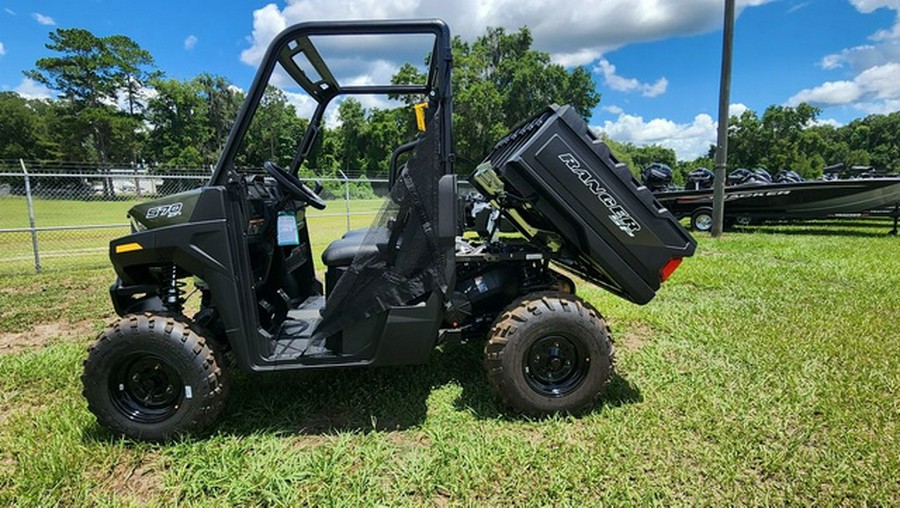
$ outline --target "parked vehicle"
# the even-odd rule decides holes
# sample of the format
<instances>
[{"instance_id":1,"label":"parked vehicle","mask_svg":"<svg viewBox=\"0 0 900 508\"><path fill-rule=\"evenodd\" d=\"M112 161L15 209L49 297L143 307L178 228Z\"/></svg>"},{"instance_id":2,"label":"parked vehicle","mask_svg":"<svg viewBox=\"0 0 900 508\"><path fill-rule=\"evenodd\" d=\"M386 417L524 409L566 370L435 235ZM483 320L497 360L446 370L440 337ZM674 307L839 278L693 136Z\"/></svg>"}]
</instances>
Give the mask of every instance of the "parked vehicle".
<instances>
[{"instance_id":1,"label":"parked vehicle","mask_svg":"<svg viewBox=\"0 0 900 508\"><path fill-rule=\"evenodd\" d=\"M900 216L900 177L861 178L837 180L804 181L795 171L779 171L773 179L763 168L755 170L737 169L728 176L725 192L725 225L744 225L771 220L803 220L827 218L852 218L864 216L887 216L895 219L891 234L897 235L897 221ZM686 186L681 190L664 190L655 193L656 199L678 218L689 217L693 231L708 231L712 228L713 176L709 170L699 169L689 174ZM644 183L650 188L660 188L659 182Z\"/></svg>"},{"instance_id":2,"label":"parked vehicle","mask_svg":"<svg viewBox=\"0 0 900 508\"><path fill-rule=\"evenodd\" d=\"M502 139L470 178L473 185L519 233L500 236L495 230L462 237L461 198L453 168L451 70L451 39L448 27L439 20L400 21L306 23L286 28L270 45L208 184L201 188L138 205L129 212L135 231L110 243L110 257L118 277L109 292L118 318L91 346L82 377L89 408L104 427L133 439L158 440L210 428L224 409L230 370L222 355L230 353L239 369L256 373L425 363L439 341L454 337L486 340L484 364L490 384L508 409L533 415L582 411L592 406L613 372L614 347L602 313L577 296L572 274L638 304L647 304L684 258L693 255L696 243L674 218L639 184L571 107L550 106ZM330 244L322 255L324 283L317 278L305 210L327 207L319 192L298 180L298 169L314 148L327 105L341 95L426 96L427 106L415 107L423 134L395 150L390 170L391 192L371 229L352 231ZM338 82L320 50L336 37L381 36L407 41L409 35L429 37L428 77L424 83L407 85L363 85ZM267 161L264 174L241 168L235 161L267 87L287 82L303 90L316 101L316 110L287 169ZM199 313L186 315L184 285L192 277L201 295Z\"/></svg>"}]
</instances>

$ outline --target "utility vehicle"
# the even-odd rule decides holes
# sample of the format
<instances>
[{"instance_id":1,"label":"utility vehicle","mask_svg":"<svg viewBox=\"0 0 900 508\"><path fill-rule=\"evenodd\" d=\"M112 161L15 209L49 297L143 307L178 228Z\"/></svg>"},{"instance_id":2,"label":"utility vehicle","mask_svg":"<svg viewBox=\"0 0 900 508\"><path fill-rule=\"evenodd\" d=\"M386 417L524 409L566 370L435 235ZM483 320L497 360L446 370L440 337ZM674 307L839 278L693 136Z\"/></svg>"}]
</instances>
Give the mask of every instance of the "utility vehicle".
<instances>
[{"instance_id":1,"label":"utility vehicle","mask_svg":"<svg viewBox=\"0 0 900 508\"><path fill-rule=\"evenodd\" d=\"M647 303L683 258L694 253L694 240L610 152L571 108L550 106L503 138L469 179L477 190L519 233L464 232L463 202L453 165L451 70L451 36L441 20L305 23L287 28L270 44L207 186L139 205L129 211L134 233L110 242L110 257L118 277L109 292L119 319L101 333L84 362L84 396L100 423L120 435L151 441L208 429L223 410L230 376L222 355L230 354L237 368L257 372L426 363L435 346L448 338L486 339L484 364L489 382L507 408L528 414L581 411L592 406L613 370L614 353L609 330L599 311L575 295L573 275L639 304ZM395 150L390 169L391 189L373 226L350 232L329 245L322 255L324 284L317 277L305 211L325 208L327 201L298 178L298 170L314 148L328 105L343 95L423 96L428 105L415 107L423 133ZM316 108L287 168L267 161L264 172L242 168L240 155L267 86L279 86L287 93L304 93ZM427 80L411 85L341 83L333 67L347 65L348 58L325 59L324 53L404 48L424 40L427 48ZM201 294L199 311L187 316L183 287L191 277Z\"/></svg>"}]
</instances>

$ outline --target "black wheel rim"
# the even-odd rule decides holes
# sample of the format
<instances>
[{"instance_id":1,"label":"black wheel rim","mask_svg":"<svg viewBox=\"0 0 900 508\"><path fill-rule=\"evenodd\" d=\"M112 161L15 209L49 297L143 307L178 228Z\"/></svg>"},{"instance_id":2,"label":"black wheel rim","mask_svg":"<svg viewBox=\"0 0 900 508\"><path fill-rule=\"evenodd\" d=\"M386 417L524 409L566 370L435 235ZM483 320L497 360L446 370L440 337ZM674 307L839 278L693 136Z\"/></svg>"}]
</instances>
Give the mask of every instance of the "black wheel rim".
<instances>
[{"instance_id":1,"label":"black wheel rim","mask_svg":"<svg viewBox=\"0 0 900 508\"><path fill-rule=\"evenodd\" d=\"M116 366L110 379L110 396L115 406L129 419L139 423L152 424L164 421L177 412L184 398L184 384L176 369L159 356L151 354L135 354L127 357Z\"/></svg>"},{"instance_id":2,"label":"black wheel rim","mask_svg":"<svg viewBox=\"0 0 900 508\"><path fill-rule=\"evenodd\" d=\"M589 357L585 349L576 341L562 335L550 335L537 340L528 349L523 367L526 381L531 388L540 394L551 397L562 397L572 392L578 388L586 377L590 366Z\"/></svg>"}]
</instances>

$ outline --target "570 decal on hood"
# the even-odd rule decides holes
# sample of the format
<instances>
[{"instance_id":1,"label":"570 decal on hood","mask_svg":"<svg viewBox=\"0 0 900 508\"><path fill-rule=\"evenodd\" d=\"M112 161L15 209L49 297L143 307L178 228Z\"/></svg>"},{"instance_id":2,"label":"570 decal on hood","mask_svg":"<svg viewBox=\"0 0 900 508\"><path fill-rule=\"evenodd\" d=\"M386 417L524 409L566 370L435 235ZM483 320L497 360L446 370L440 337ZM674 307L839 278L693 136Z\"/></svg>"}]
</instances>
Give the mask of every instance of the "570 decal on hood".
<instances>
[{"instance_id":1,"label":"570 decal on hood","mask_svg":"<svg viewBox=\"0 0 900 508\"><path fill-rule=\"evenodd\" d=\"M633 238L637 232L641 231L641 226L634 218L629 211L625 209L607 189L603 187L602 183L593 176L588 170L583 168L579 160L570 153L562 153L558 157L574 175L575 174L579 179L598 199L611 213L608 217L615 226L629 236Z\"/></svg>"}]
</instances>

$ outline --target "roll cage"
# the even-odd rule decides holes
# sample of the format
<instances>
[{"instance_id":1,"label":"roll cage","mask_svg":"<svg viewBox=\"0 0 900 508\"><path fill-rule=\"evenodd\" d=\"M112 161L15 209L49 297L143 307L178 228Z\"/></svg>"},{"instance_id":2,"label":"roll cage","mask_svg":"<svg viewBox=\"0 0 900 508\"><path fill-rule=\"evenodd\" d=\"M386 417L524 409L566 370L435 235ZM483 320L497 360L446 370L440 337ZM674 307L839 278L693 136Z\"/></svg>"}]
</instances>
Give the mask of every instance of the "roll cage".
<instances>
[{"instance_id":1,"label":"roll cage","mask_svg":"<svg viewBox=\"0 0 900 508\"><path fill-rule=\"evenodd\" d=\"M224 185L229 179L229 174L235 170L235 157L274 73L277 63L317 104L306 131L300 140L288 171L295 175L310 152L322 127L325 111L332 100L343 95L387 95L396 96L420 94L426 96L430 112L443 111L439 118L439 171L434 177L452 173L452 94L450 77L452 62L450 30L443 21L436 19L417 20L310 22L294 25L281 32L269 46L225 144L210 181L210 185ZM429 68L425 84L352 85L339 83L311 37L355 36L434 35L434 45L428 59ZM317 76L312 76L297 63L297 56L305 57Z\"/></svg>"}]
</instances>

